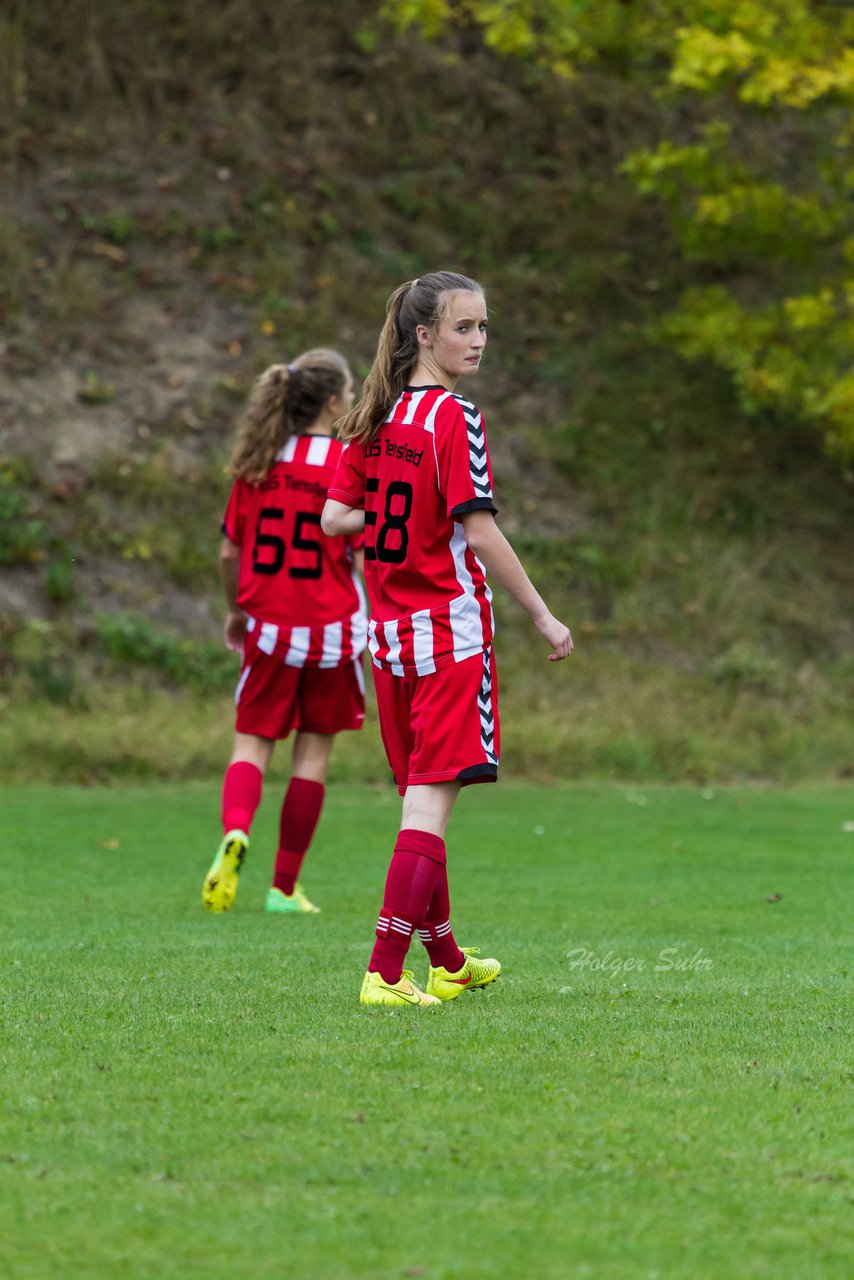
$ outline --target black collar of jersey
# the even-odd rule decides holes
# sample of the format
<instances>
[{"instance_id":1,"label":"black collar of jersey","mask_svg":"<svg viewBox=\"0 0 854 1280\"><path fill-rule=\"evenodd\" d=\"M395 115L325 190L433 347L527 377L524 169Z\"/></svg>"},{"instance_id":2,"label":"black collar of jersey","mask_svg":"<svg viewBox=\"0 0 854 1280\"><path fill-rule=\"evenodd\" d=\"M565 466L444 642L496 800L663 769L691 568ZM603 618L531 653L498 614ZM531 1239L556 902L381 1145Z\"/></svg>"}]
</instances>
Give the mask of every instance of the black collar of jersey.
<instances>
[{"instance_id":1,"label":"black collar of jersey","mask_svg":"<svg viewBox=\"0 0 854 1280\"><path fill-rule=\"evenodd\" d=\"M431 390L437 390L447 392L447 388L440 384L425 384L427 385L407 386L404 388L404 392L411 392Z\"/></svg>"}]
</instances>

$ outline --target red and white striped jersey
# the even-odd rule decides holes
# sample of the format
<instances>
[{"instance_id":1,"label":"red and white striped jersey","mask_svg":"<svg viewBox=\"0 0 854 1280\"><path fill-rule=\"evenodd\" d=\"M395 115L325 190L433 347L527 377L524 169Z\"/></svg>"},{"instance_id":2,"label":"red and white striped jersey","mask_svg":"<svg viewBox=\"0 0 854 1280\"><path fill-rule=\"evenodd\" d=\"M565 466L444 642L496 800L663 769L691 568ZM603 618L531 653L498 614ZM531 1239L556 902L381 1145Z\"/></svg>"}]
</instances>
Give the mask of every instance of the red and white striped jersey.
<instances>
[{"instance_id":1,"label":"red and white striped jersey","mask_svg":"<svg viewBox=\"0 0 854 1280\"><path fill-rule=\"evenodd\" d=\"M248 617L248 631L259 629L258 646L265 653L278 655L289 666L332 668L357 658L366 646L367 617L364 594L354 566L354 550L361 546L361 538L327 538L320 529L320 514L344 446L327 435L303 434L290 437L263 481L252 485L239 478L233 486L221 530L240 550L238 604Z\"/></svg>"},{"instance_id":2,"label":"red and white striped jersey","mask_svg":"<svg viewBox=\"0 0 854 1280\"><path fill-rule=\"evenodd\" d=\"M489 589L482 564L467 547L460 517L474 510L496 511L483 417L472 403L440 386L406 388L370 444L351 443L343 454L328 496L351 507L365 507L365 573L371 608L368 641L374 663L398 675L424 675L485 650L492 641L494 623Z\"/></svg>"}]
</instances>

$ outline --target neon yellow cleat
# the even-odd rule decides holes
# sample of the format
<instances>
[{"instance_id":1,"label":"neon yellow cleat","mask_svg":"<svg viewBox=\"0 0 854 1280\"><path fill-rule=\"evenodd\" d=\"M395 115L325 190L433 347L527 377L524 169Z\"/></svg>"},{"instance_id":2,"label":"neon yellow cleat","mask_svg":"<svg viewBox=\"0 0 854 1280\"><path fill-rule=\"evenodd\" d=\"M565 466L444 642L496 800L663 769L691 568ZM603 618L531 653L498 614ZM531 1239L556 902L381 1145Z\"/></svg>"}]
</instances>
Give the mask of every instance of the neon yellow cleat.
<instances>
[{"instance_id":1,"label":"neon yellow cleat","mask_svg":"<svg viewBox=\"0 0 854 1280\"><path fill-rule=\"evenodd\" d=\"M237 891L239 875L247 852L249 842L248 835L241 830L232 830L225 835L212 865L204 881L202 896L203 905L207 910L215 912L225 912L231 908Z\"/></svg>"},{"instance_id":2,"label":"neon yellow cleat","mask_svg":"<svg viewBox=\"0 0 854 1280\"><path fill-rule=\"evenodd\" d=\"M321 909L310 901L298 882L292 895L286 895L278 888L271 886L268 890L265 905L265 911L273 913L291 913L314 914L319 913Z\"/></svg>"},{"instance_id":3,"label":"neon yellow cleat","mask_svg":"<svg viewBox=\"0 0 854 1280\"><path fill-rule=\"evenodd\" d=\"M368 971L364 978L360 994L360 1003L364 1005L393 1007L412 1006L437 1006L442 1002L434 996L424 993L414 984L412 971L404 970L400 980L394 984L385 983L380 973Z\"/></svg>"},{"instance_id":4,"label":"neon yellow cleat","mask_svg":"<svg viewBox=\"0 0 854 1280\"><path fill-rule=\"evenodd\" d=\"M464 991L484 987L493 982L501 975L501 963L495 959L478 959L479 948L461 948L466 960L464 965L456 972L450 972L443 967L430 968L425 993L444 1001L456 998Z\"/></svg>"}]
</instances>

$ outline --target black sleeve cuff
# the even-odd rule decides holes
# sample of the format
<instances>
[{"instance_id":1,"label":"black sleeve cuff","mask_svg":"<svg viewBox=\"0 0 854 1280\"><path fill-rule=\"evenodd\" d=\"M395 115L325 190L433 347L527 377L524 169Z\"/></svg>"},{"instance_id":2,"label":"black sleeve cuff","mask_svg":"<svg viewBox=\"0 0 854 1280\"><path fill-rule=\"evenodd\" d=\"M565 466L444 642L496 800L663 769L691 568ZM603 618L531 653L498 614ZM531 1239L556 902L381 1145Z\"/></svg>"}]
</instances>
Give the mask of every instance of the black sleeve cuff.
<instances>
[{"instance_id":1,"label":"black sleeve cuff","mask_svg":"<svg viewBox=\"0 0 854 1280\"><path fill-rule=\"evenodd\" d=\"M498 509L492 498L477 498L457 505L452 510L451 514L455 517L467 514L474 511L482 510L489 511L496 515Z\"/></svg>"}]
</instances>

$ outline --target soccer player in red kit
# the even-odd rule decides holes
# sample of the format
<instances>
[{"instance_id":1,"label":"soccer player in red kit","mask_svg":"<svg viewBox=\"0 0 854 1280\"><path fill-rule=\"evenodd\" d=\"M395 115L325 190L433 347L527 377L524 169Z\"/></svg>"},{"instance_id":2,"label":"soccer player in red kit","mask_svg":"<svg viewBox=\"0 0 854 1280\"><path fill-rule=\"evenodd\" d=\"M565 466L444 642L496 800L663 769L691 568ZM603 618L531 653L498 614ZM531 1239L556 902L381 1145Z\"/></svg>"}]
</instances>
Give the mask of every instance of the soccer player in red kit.
<instances>
[{"instance_id":1,"label":"soccer player in red kit","mask_svg":"<svg viewBox=\"0 0 854 1280\"><path fill-rule=\"evenodd\" d=\"M228 911L233 903L265 772L276 741L295 731L292 772L281 810L279 844L265 907L270 912L317 912L296 880L322 810L328 761L336 732L361 729L364 719L364 687L360 656L366 646L366 604L355 566L362 538L328 539L320 528L321 511L344 446L331 435L332 422L352 405L352 379L346 361L335 351L316 349L299 356L290 366L272 366L258 381L235 445L230 471L236 478L224 517L220 572L227 603L225 643L242 654L242 667L236 693L236 735L222 793L223 839L203 884L203 906L212 911Z\"/></svg>"},{"instance_id":2,"label":"soccer player in red kit","mask_svg":"<svg viewBox=\"0 0 854 1280\"><path fill-rule=\"evenodd\" d=\"M339 464L322 517L322 528L330 535L364 534L365 573L371 604L369 641L383 743L403 802L402 824L389 868L374 948L359 996L362 1004L425 1007L493 982L502 971L499 962L457 945L451 927L444 835L460 786L496 780L499 758L499 729L491 599L485 569L525 609L551 648L550 661L567 657L573 648L569 630L550 613L495 521L491 468L482 416L473 404L454 391L459 380L477 373L486 343L487 313L482 286L467 277L441 271L404 284L391 296L374 363L360 401L338 427L348 446ZM426 989L420 991L403 965L415 929L428 950L430 963Z\"/></svg>"}]
</instances>

